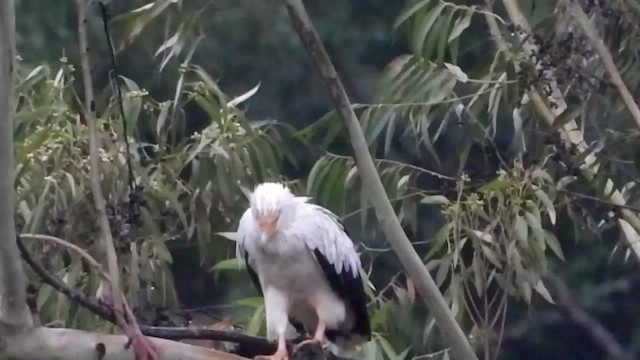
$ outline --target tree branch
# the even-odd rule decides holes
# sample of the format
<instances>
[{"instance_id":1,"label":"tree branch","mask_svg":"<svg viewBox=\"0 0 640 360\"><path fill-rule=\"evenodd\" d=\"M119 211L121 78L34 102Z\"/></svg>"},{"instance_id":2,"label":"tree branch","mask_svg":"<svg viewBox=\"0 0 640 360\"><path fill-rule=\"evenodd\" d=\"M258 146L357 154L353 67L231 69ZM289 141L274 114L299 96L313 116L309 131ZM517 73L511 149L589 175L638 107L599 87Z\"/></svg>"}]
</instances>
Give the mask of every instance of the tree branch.
<instances>
[{"instance_id":1,"label":"tree branch","mask_svg":"<svg viewBox=\"0 0 640 360\"><path fill-rule=\"evenodd\" d=\"M512 326L504 333L502 340L505 342L516 342L531 338L531 333L537 329L543 332L550 332L546 328L560 325L566 322L566 316L560 313L558 307L553 307L548 309L535 311L532 312ZM640 285L640 278L635 274L614 280L609 280L589 292L589 295L584 297L581 302L582 305L587 311L599 309L602 302L611 303L612 299L629 298L631 302L635 297L630 293Z\"/></svg>"},{"instance_id":2,"label":"tree branch","mask_svg":"<svg viewBox=\"0 0 640 360\"><path fill-rule=\"evenodd\" d=\"M19 259L17 246L15 240L15 229L14 214L15 210L14 185L14 157L13 120L15 105L13 95L14 79L14 63L16 55L15 40L15 9L13 0L0 0L0 168L3 172L0 176L0 237L0 324L2 328L0 334L8 332L19 332L34 326L26 302L26 283L22 265Z\"/></svg>"},{"instance_id":3,"label":"tree branch","mask_svg":"<svg viewBox=\"0 0 640 360\"><path fill-rule=\"evenodd\" d=\"M617 220L625 236L627 244L640 262L640 218L631 210L624 208L626 201L620 192L616 188L612 179L607 177L604 191L598 195L621 207L622 218ZM555 79L554 69L544 69L550 74L552 92L548 99L558 105L551 109L547 104L542 96L536 89L528 93L538 112L551 127L558 117L567 109L567 105ZM531 55L537 55L539 51L538 46L532 41L531 28L526 18L520 9L517 0L503 0L503 3L512 22L525 32L516 31L523 44L525 51ZM559 129L564 140L573 144L580 153L588 151L588 146L584 139L584 135L578 126L575 120L570 120ZM583 163L580 167L582 175L591 182L599 171L599 166L596 162L597 158L591 153L584 158ZM490 28L495 27L495 23L488 21ZM498 42L498 46L503 46L505 42Z\"/></svg>"},{"instance_id":4,"label":"tree branch","mask_svg":"<svg viewBox=\"0 0 640 360\"><path fill-rule=\"evenodd\" d=\"M632 356L625 351L622 346L612 334L602 325L598 321L592 317L578 304L573 300L569 290L561 279L554 275L545 275L545 282L552 284L556 294L554 297L557 303L573 322L589 334L592 339L607 353L608 359L619 360L631 360Z\"/></svg>"},{"instance_id":5,"label":"tree branch","mask_svg":"<svg viewBox=\"0 0 640 360\"><path fill-rule=\"evenodd\" d=\"M632 95L625 84L623 79L615 64L611 53L586 14L579 3L575 1L568 1L568 8L570 15L576 19L585 34L590 40L592 45L598 54L605 68L611 77L611 81L617 89L622 99L638 126L640 127L640 109L636 103Z\"/></svg>"},{"instance_id":6,"label":"tree branch","mask_svg":"<svg viewBox=\"0 0 640 360\"><path fill-rule=\"evenodd\" d=\"M118 263L109 222L106 212L105 200L102 194L100 183L100 170L98 150L97 121L95 114L95 103L89 63L89 50L86 26L87 20L86 15L87 11L86 0L76 0L76 4L78 16L78 29L80 52L81 67L84 91L84 101L85 105L84 114L89 131L90 180L92 195L94 199L102 239L105 251L107 255L108 269L110 277L110 284L114 305L116 312L122 314L124 310Z\"/></svg>"},{"instance_id":7,"label":"tree branch","mask_svg":"<svg viewBox=\"0 0 640 360\"><path fill-rule=\"evenodd\" d=\"M98 334L79 330L46 328L41 327L33 329L24 335L8 334L3 337L3 342L7 345L5 349L6 353L14 358L25 360L47 360L56 359L79 360L93 359L112 360L135 360L135 355L133 349L125 347L126 337L119 335L112 335ZM166 360L247 360L246 358L234 354L164 339L152 338L151 340L160 353L159 359Z\"/></svg>"},{"instance_id":8,"label":"tree branch","mask_svg":"<svg viewBox=\"0 0 640 360\"><path fill-rule=\"evenodd\" d=\"M95 103L89 63L89 50L86 25L87 21L87 0L76 0L76 4L78 16L78 30L80 53L80 62L84 89L85 105L84 114L88 121L89 135L90 179L92 195L94 199L102 239L107 258L109 282L114 309L114 314L119 325L127 335L136 353L136 357L140 360L157 359L157 354L152 343L148 342L141 333L136 320L131 311L122 292L120 281L119 267L109 222L106 211L106 203L101 190L98 148L97 119L95 113ZM125 311L129 316L129 323L125 320L124 315Z\"/></svg>"},{"instance_id":9,"label":"tree branch","mask_svg":"<svg viewBox=\"0 0 640 360\"><path fill-rule=\"evenodd\" d=\"M22 258L41 279L42 281L69 298L83 306L106 321L116 324L116 318L112 310L97 301L90 298L83 293L75 289L70 288L62 280L51 274L39 263L32 257L22 241L21 237L16 237L17 244Z\"/></svg>"},{"instance_id":10,"label":"tree branch","mask_svg":"<svg viewBox=\"0 0 640 360\"><path fill-rule=\"evenodd\" d=\"M251 357L275 352L276 344L264 338L248 335L235 331L225 331L202 327L166 327L139 325L142 334L153 337L175 340L185 340L189 339L222 341L238 344L234 352L240 356ZM77 303L86 308L104 320L112 323L117 324L113 309L97 300L77 290L70 287L60 279L46 270L41 264L32 257L19 236L17 240L18 248L22 257L25 261L40 278L44 282ZM350 360L346 358L336 356L327 351L320 354L310 355L305 351L301 353L293 353L298 358L312 358L317 360L327 358L334 358L338 360ZM288 347L292 348L303 339L299 338L290 342ZM61 239L50 237L52 239L56 239L56 243L65 242ZM92 264L94 260L89 256L88 261ZM34 235L29 235L34 238L40 238Z\"/></svg>"},{"instance_id":11,"label":"tree branch","mask_svg":"<svg viewBox=\"0 0 640 360\"><path fill-rule=\"evenodd\" d=\"M374 164L361 128L340 79L319 38L301 0L285 0L286 5L294 28L308 53L314 62L319 73L325 84L332 102L340 118L348 129L352 146L355 154L356 164L364 185L368 191L378 219L386 236L406 271L412 280L450 345L452 356L457 359L478 359L465 335L452 314L444 298L404 232L392 206L387 196Z\"/></svg>"}]
</instances>

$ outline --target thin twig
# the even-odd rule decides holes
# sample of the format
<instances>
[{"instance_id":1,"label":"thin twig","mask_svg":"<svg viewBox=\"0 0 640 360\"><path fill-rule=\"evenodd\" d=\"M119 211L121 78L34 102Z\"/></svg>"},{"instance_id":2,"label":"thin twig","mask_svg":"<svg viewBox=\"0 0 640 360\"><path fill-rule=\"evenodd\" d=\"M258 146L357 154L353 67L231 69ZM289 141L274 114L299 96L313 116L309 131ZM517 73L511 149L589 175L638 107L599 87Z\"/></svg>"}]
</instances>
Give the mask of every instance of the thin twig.
<instances>
[{"instance_id":1,"label":"thin twig","mask_svg":"<svg viewBox=\"0 0 640 360\"><path fill-rule=\"evenodd\" d=\"M53 288L105 320L112 323L116 324L116 318L111 310L77 290L70 288L60 279L50 273L39 263L31 256L26 247L22 241L23 238L37 238L34 236L28 236L22 235L15 238L21 255L24 260L39 277L47 284ZM46 238L47 240L51 240L57 243L57 238L42 236L40 239ZM91 263L93 258L89 256L89 258L83 258ZM76 252L80 254L82 252Z\"/></svg>"},{"instance_id":2,"label":"thin twig","mask_svg":"<svg viewBox=\"0 0 640 360\"><path fill-rule=\"evenodd\" d=\"M121 289L118 263L113 241L112 234L106 212L105 200L103 196L100 181L100 173L98 149L97 120L95 113L95 103L89 63L89 50L86 27L87 19L86 17L87 9L85 0L76 0L77 11L78 15L78 31L80 47L80 56L82 75L84 90L84 113L80 113L86 118L89 132L90 177L92 196L93 196L98 218L102 239L107 256L108 270L111 281L110 285L113 296L114 306L117 312L122 313L123 309L122 291Z\"/></svg>"},{"instance_id":3,"label":"thin twig","mask_svg":"<svg viewBox=\"0 0 640 360\"><path fill-rule=\"evenodd\" d=\"M20 234L18 239L24 239L51 242L74 252L87 262L96 270L97 270L100 276L110 281L108 274L100 263L83 249L74 244L54 236L41 234Z\"/></svg>"}]
</instances>

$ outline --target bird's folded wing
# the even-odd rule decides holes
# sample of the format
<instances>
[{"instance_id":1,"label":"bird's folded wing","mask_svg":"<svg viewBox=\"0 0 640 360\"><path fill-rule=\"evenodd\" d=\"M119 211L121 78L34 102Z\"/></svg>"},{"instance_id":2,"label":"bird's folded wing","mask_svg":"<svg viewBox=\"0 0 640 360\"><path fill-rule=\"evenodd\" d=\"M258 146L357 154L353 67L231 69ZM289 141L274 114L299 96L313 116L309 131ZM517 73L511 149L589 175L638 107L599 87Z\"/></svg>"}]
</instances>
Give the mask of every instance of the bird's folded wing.
<instances>
[{"instance_id":1,"label":"bird's folded wing","mask_svg":"<svg viewBox=\"0 0 640 360\"><path fill-rule=\"evenodd\" d=\"M359 276L360 264L360 260L354 246L352 241L346 233L338 217L329 210L320 206L313 204L307 203L302 205L297 213L297 221L293 222L288 232L291 235L304 242L311 251L317 251L321 253L328 263L334 266L336 273L349 272L354 276Z\"/></svg>"}]
</instances>

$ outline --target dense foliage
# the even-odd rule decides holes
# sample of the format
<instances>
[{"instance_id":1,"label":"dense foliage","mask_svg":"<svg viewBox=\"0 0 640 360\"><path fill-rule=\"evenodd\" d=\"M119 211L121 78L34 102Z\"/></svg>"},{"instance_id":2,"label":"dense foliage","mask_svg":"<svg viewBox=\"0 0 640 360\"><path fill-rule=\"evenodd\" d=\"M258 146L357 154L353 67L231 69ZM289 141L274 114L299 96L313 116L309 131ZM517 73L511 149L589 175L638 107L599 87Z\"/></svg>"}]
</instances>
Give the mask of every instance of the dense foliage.
<instances>
[{"instance_id":1,"label":"dense foliage","mask_svg":"<svg viewBox=\"0 0 640 360\"><path fill-rule=\"evenodd\" d=\"M541 318L555 309L553 293L542 279L551 272L564 277L574 291L590 293L592 288L636 270L628 229L619 221L622 208L602 199L611 178L632 211L638 202L638 129L591 44L562 2L550 0L518 1L534 32L529 33L515 26L500 2L417 0L398 1L309 2L310 11L345 82L387 192L406 231L476 348L492 356L502 347L501 358L603 358L596 345L585 345L588 334L565 338L572 346L557 344L544 331L567 325L564 318L540 325L527 313L536 310ZM375 337L358 355L367 359L448 358L447 346L382 235L353 159L345 129L326 101L325 90L297 40L281 1L157 1L113 2L111 27L116 44L124 120L109 76L111 66L98 12L91 20L91 36L98 45L92 54L98 91L97 112L101 130L102 186L117 247L125 294L143 322L179 325L207 313L206 324L224 320L242 326L247 333L264 334L264 307L234 258L233 230L247 204L245 195L257 182L279 179L340 215L355 237L371 286L367 288ZM41 20L46 16L27 1L18 1L20 53L16 136L16 177L18 228L21 233L54 235L80 247L99 260L104 259L89 188L87 126L80 109L73 8L68 3L42 5L61 13L43 45L46 23L26 26L27 19ZM636 39L640 3L619 0L607 2L580 1L595 23L634 97L640 86ZM93 296L101 292L100 279L69 249L45 240L27 240L44 264L69 284ZM94 316L30 275L31 293L43 323L88 329L105 326ZM622 343L632 348L640 332L626 305L638 299L637 291L627 291L619 307L607 307L608 297L584 302ZM570 105L550 126L530 95L533 88L546 96L557 87ZM556 130L575 119L584 135L585 152L563 141ZM599 171L591 180L579 168L587 157L597 159L586 166ZM539 46L539 55L531 56L523 47L522 35ZM137 191L132 194L128 185L130 174L134 176Z\"/></svg>"}]
</instances>

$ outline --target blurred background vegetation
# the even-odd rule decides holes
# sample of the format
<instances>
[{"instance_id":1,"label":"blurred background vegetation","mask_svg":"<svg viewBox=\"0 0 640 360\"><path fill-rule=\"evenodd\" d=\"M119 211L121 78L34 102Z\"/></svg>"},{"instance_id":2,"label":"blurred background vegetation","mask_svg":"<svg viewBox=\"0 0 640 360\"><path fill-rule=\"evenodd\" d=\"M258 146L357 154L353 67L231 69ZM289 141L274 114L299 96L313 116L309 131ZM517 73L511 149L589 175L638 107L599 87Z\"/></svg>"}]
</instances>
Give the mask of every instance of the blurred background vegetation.
<instances>
[{"instance_id":1,"label":"blurred background vegetation","mask_svg":"<svg viewBox=\"0 0 640 360\"><path fill-rule=\"evenodd\" d=\"M585 329L547 299L554 291L540 286L540 275L551 272L569 285L576 301L630 351L640 354L640 291L637 265L616 222L620 209L597 199L598 189L575 172L581 156L563 145L529 103L521 108L522 127L512 115L528 85L544 87L545 76L530 67L501 1L459 1L309 0L305 3L356 108L388 193L407 232L477 348L501 359L604 359L604 352ZM109 24L116 51L126 119L133 152L133 171L139 190L133 208L129 204L122 121L110 81L112 66L99 9L95 6L89 21L92 73L97 93L97 112L102 126L103 188L118 247L125 291L143 323L170 325L231 323L250 333L264 334L263 307L245 272L237 268L232 234L247 203L243 191L264 180L285 180L297 193L307 193L342 217L352 233L372 284L370 309L376 337L358 356L369 359L447 359L447 347L376 223L368 196L361 186L344 129L332 110L324 87L292 28L280 0L194 0L112 1ZM18 231L54 235L81 246L102 260L89 190L86 128L78 115L80 92L75 10L72 1L52 0L45 2L16 0L19 55L19 101L16 128ZM570 102L587 108L577 118L603 172L620 186L637 182L640 149L637 128L583 37L562 13L560 3L553 0L518 1L544 51L545 62L560 69L557 82ZM640 5L634 0L612 0L608 2L581 1L594 17L633 95L640 86L637 27ZM44 324L93 329L106 326L30 274L30 298ZM28 245L52 271L86 293L95 295L101 284L73 255L52 244L30 240ZM495 17L508 50L500 51L487 26L486 16ZM638 205L636 188L624 192L630 206Z\"/></svg>"}]
</instances>

